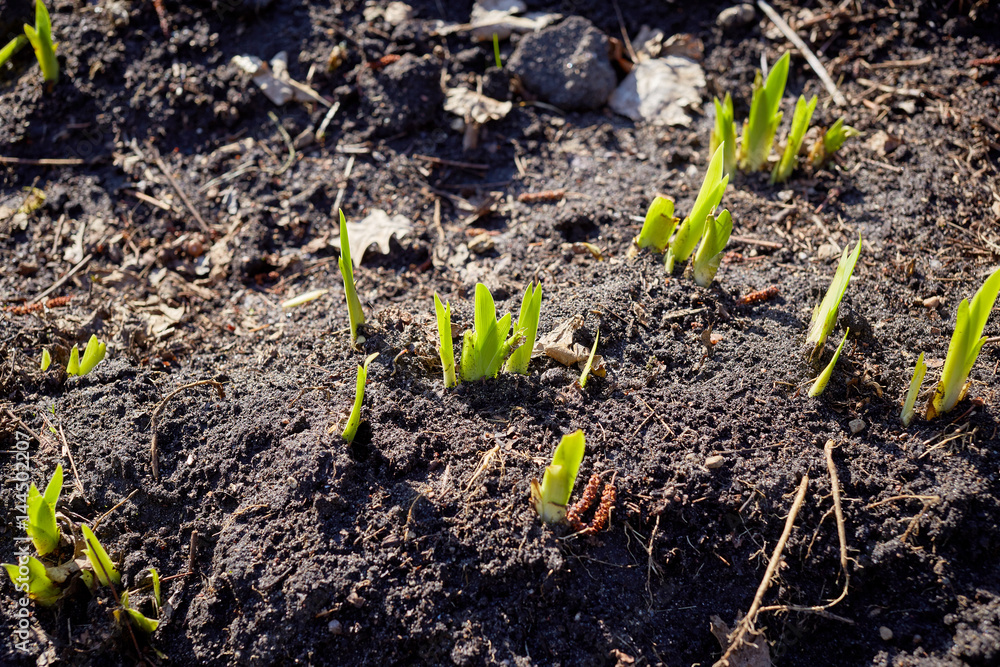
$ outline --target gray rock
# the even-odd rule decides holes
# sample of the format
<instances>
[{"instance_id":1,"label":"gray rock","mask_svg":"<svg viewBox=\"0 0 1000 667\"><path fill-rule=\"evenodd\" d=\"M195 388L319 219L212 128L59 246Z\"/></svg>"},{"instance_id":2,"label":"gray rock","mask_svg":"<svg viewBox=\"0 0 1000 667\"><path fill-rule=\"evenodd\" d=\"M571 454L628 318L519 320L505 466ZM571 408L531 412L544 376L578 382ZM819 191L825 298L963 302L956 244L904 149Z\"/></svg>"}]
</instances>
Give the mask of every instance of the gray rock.
<instances>
[{"instance_id":1,"label":"gray rock","mask_svg":"<svg viewBox=\"0 0 1000 667\"><path fill-rule=\"evenodd\" d=\"M743 3L725 9L718 15L716 23L725 31L727 31L746 26L753 22L756 16L756 11L754 6L749 3Z\"/></svg>"},{"instance_id":2,"label":"gray rock","mask_svg":"<svg viewBox=\"0 0 1000 667\"><path fill-rule=\"evenodd\" d=\"M362 108L369 116L377 134L383 136L409 131L433 121L442 105L444 96L440 86L440 64L431 57L418 58L410 54L405 54L397 61L378 72L371 68L364 68L359 78Z\"/></svg>"},{"instance_id":3,"label":"gray rock","mask_svg":"<svg viewBox=\"0 0 1000 667\"><path fill-rule=\"evenodd\" d=\"M602 107L617 85L617 78L608 56L608 38L591 23L582 17L572 17L557 25L523 37L508 63L508 69L519 77L525 88L544 101L566 110L589 110Z\"/></svg>"},{"instance_id":4,"label":"gray rock","mask_svg":"<svg viewBox=\"0 0 1000 667\"><path fill-rule=\"evenodd\" d=\"M865 420L858 419L854 419L849 422L849 427L852 433L852 434L856 434L863 430L866 426Z\"/></svg>"}]
</instances>

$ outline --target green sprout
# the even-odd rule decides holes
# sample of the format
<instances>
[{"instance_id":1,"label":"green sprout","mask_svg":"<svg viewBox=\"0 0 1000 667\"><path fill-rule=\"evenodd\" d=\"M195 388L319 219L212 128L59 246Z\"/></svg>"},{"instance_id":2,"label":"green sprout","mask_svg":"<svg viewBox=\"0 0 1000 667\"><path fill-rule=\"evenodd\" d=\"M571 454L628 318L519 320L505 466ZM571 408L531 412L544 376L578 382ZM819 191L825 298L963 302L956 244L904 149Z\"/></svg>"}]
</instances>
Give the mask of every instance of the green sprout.
<instances>
[{"instance_id":1,"label":"green sprout","mask_svg":"<svg viewBox=\"0 0 1000 667\"><path fill-rule=\"evenodd\" d=\"M502 69L502 62L501 58L499 42L499 38L497 33L493 33L493 48L495 60L495 64L498 69Z\"/></svg>"},{"instance_id":2,"label":"green sprout","mask_svg":"<svg viewBox=\"0 0 1000 667\"><path fill-rule=\"evenodd\" d=\"M900 417L901 421L904 426L909 426L913 418L915 410L914 406L927 370L927 366L924 360L924 352L921 352L916 363L904 404Z\"/></svg>"},{"instance_id":3,"label":"green sprout","mask_svg":"<svg viewBox=\"0 0 1000 667\"><path fill-rule=\"evenodd\" d=\"M30 42L24 34L15 37L0 50L0 68L14 55Z\"/></svg>"},{"instance_id":4,"label":"green sprout","mask_svg":"<svg viewBox=\"0 0 1000 667\"><path fill-rule=\"evenodd\" d=\"M67 368L67 375L73 375L84 376L96 367L97 364L105 358L107 345L99 341L96 335L92 335L88 342L82 359L80 359L78 347L74 345L71 351L70 359Z\"/></svg>"},{"instance_id":5,"label":"green sprout","mask_svg":"<svg viewBox=\"0 0 1000 667\"><path fill-rule=\"evenodd\" d=\"M460 365L460 372L463 380L472 381L487 377L496 377L501 366L523 334L518 328L510 338L506 337L511 330L511 317L509 313L497 322L494 298L484 284L478 282L475 289L475 303L474 330L464 331Z\"/></svg>"},{"instance_id":6,"label":"green sprout","mask_svg":"<svg viewBox=\"0 0 1000 667\"><path fill-rule=\"evenodd\" d=\"M823 393L832 375L833 370L838 360L845 343L850 330L848 327L841 342L835 352L831 360L820 375L816 379L808 393L808 397L817 397Z\"/></svg>"},{"instance_id":7,"label":"green sprout","mask_svg":"<svg viewBox=\"0 0 1000 667\"><path fill-rule=\"evenodd\" d=\"M765 165L773 143L774 136L783 116L780 110L780 103L784 92L789 69L790 55L787 51L774 65L764 83L762 73L758 70L754 83L749 117L744 123L740 150L739 165L742 170L750 172L760 170Z\"/></svg>"},{"instance_id":8,"label":"green sprout","mask_svg":"<svg viewBox=\"0 0 1000 667\"><path fill-rule=\"evenodd\" d=\"M852 127L843 124L845 119L841 117L817 140L810 152L810 160L814 168L821 166L839 150L847 139L859 135L859 131Z\"/></svg>"},{"instance_id":9,"label":"green sprout","mask_svg":"<svg viewBox=\"0 0 1000 667\"><path fill-rule=\"evenodd\" d=\"M567 508L583 457L585 448L585 438L581 429L570 434L563 436L553 455L552 464L546 467L541 486L535 478L531 482L531 502L543 522L551 524L561 522L565 519Z\"/></svg>"},{"instance_id":10,"label":"green sprout","mask_svg":"<svg viewBox=\"0 0 1000 667\"><path fill-rule=\"evenodd\" d=\"M581 388L585 388L592 368L599 339L599 329L596 333L594 343L587 361L582 371L578 382Z\"/></svg>"},{"instance_id":11,"label":"green sprout","mask_svg":"<svg viewBox=\"0 0 1000 667\"><path fill-rule=\"evenodd\" d=\"M367 376L368 367L371 361L378 356L378 352L368 356L365 360L363 365L359 365L358 369L356 385L356 394L351 413L346 426L341 436L351 444L356 436L361 420L361 413Z\"/></svg>"},{"instance_id":12,"label":"green sprout","mask_svg":"<svg viewBox=\"0 0 1000 667\"><path fill-rule=\"evenodd\" d=\"M679 219L674 216L674 200L664 197L656 196L650 205L647 211L643 226L639 235L633 240L637 247L641 249L652 247L658 252L663 252L667 245Z\"/></svg>"},{"instance_id":13,"label":"green sprout","mask_svg":"<svg viewBox=\"0 0 1000 667\"><path fill-rule=\"evenodd\" d=\"M707 219L706 230L694 259L693 272L696 283L703 288L709 287L716 274L722 259L723 253L731 234L733 225L730 213L727 209L723 209L717 218L709 215Z\"/></svg>"},{"instance_id":14,"label":"green sprout","mask_svg":"<svg viewBox=\"0 0 1000 667\"><path fill-rule=\"evenodd\" d=\"M121 575L114 566L107 553L90 528L85 525L80 525L86 545L84 552L95 574L100 585L111 587L121 585Z\"/></svg>"},{"instance_id":15,"label":"green sprout","mask_svg":"<svg viewBox=\"0 0 1000 667\"><path fill-rule=\"evenodd\" d=\"M665 263L667 272L672 273L676 262L683 262L687 260L704 232L707 218L719 204L729 180L728 176L723 176L725 145L720 145L714 153L707 170L700 190L689 216L684 219L668 251Z\"/></svg>"},{"instance_id":16,"label":"green sprout","mask_svg":"<svg viewBox=\"0 0 1000 667\"><path fill-rule=\"evenodd\" d=\"M154 593L153 602L153 606L154 612L157 618L149 618L145 616L137 610L131 608L129 602L129 591L123 592L121 596L121 604L133 624L139 629L147 634L152 634L157 628L159 624L158 618L160 613L161 605L160 580L157 571L150 566L149 570ZM120 612L115 611L117 618Z\"/></svg>"},{"instance_id":17,"label":"green sprout","mask_svg":"<svg viewBox=\"0 0 1000 667\"><path fill-rule=\"evenodd\" d=\"M31 44L43 73L44 80L51 85L57 82L59 77L59 66L55 54L56 45L52 41L50 16L42 0L36 0L36 15L34 27L24 23L24 32Z\"/></svg>"},{"instance_id":18,"label":"green sprout","mask_svg":"<svg viewBox=\"0 0 1000 667\"><path fill-rule=\"evenodd\" d=\"M44 606L54 605L61 594L61 590L52 580L48 574L45 565L33 557L19 557L18 564L2 564L15 586L15 590L19 592L27 592L29 597Z\"/></svg>"},{"instance_id":19,"label":"green sprout","mask_svg":"<svg viewBox=\"0 0 1000 667\"><path fill-rule=\"evenodd\" d=\"M439 352L442 363L445 387L450 388L456 386L455 362L452 336L450 304L443 304L436 292L434 298L438 330L440 341Z\"/></svg>"},{"instance_id":20,"label":"green sprout","mask_svg":"<svg viewBox=\"0 0 1000 667\"><path fill-rule=\"evenodd\" d=\"M968 378L972 368L987 338L981 335L1000 292L1000 268L989 276L970 302L964 298L960 304L956 314L956 323L942 372L942 376L926 412L927 419L949 412L965 396L969 387Z\"/></svg>"},{"instance_id":21,"label":"green sprout","mask_svg":"<svg viewBox=\"0 0 1000 667\"><path fill-rule=\"evenodd\" d=\"M355 287L346 219L344 213L340 209L340 238L341 254L338 262L344 285L346 298L348 306L352 345L356 344L358 338L357 331L358 327L365 323L364 313Z\"/></svg>"},{"instance_id":22,"label":"green sprout","mask_svg":"<svg viewBox=\"0 0 1000 667\"><path fill-rule=\"evenodd\" d=\"M41 369L43 372L47 370L51 364L52 359L50 353L47 348L43 348L41 362Z\"/></svg>"},{"instance_id":23,"label":"green sprout","mask_svg":"<svg viewBox=\"0 0 1000 667\"><path fill-rule=\"evenodd\" d=\"M530 281L522 298L518 319L514 327L515 331L521 331L524 337L524 342L512 352L504 367L507 372L522 374L527 374L528 367L535 342L539 322L542 293L541 283L537 283L534 289Z\"/></svg>"},{"instance_id":24,"label":"green sprout","mask_svg":"<svg viewBox=\"0 0 1000 667\"><path fill-rule=\"evenodd\" d=\"M798 155L818 100L815 94L807 103L804 97L800 95L796 104L791 127L785 148L781 158L772 171L770 182L773 184L786 181L790 176L792 172L798 165Z\"/></svg>"},{"instance_id":25,"label":"green sprout","mask_svg":"<svg viewBox=\"0 0 1000 667\"><path fill-rule=\"evenodd\" d=\"M731 95L727 93L723 102L719 102L718 98L713 99L716 112L715 124L710 137L710 152L714 153L718 147L724 145L724 173L732 179L737 166L736 157L736 125L734 119L734 110Z\"/></svg>"},{"instance_id":26,"label":"green sprout","mask_svg":"<svg viewBox=\"0 0 1000 667\"><path fill-rule=\"evenodd\" d=\"M843 252L835 275L821 304L814 310L808 336L806 342L814 346L809 356L815 355L825 343L836 322L840 303L846 291L861 250L862 242L859 235L859 240L853 252L849 255L846 246Z\"/></svg>"},{"instance_id":27,"label":"green sprout","mask_svg":"<svg viewBox=\"0 0 1000 667\"><path fill-rule=\"evenodd\" d=\"M59 546L60 532L55 516L55 508L63 486L63 471L60 463L56 469L46 488L44 495L40 493L34 484L30 485L27 498L27 511L28 521L26 531L40 556L45 556L53 551Z\"/></svg>"}]
</instances>

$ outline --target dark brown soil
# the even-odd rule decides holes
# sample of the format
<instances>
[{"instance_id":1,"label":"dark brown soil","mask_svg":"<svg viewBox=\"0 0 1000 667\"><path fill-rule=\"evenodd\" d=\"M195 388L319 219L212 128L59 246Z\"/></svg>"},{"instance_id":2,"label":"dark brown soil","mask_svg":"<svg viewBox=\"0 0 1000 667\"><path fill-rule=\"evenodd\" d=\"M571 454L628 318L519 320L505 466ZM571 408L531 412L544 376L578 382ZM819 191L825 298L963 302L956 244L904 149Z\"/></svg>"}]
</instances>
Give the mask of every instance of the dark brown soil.
<instances>
[{"instance_id":1,"label":"dark brown soil","mask_svg":"<svg viewBox=\"0 0 1000 667\"><path fill-rule=\"evenodd\" d=\"M397 28L363 19L364 2L286 3L254 13L225 2L163 3L173 34L165 39L152 3L55 1L51 8L64 79L47 94L29 57L19 57L0 83L0 156L30 159L77 158L76 166L0 165L1 202L16 209L32 185L48 197L24 226L0 222L0 293L14 306L50 287L88 253L91 261L49 296L72 296L70 305L40 313L0 315L0 398L32 431L33 481L41 485L67 456L47 425L63 429L84 492L68 476L61 509L76 522L101 521L98 534L131 586L149 565L165 576L173 614L140 650L154 664L708 665L722 654L708 626L714 614L731 624L749 608L802 476L810 475L809 492L765 604L816 605L837 597L844 583L823 444L834 438L851 561L849 593L830 613L766 613L758 617L776 665L1000 665L1000 374L1000 317L992 317L968 398L945 418L902 428L897 413L918 352L943 360L959 300L971 296L1000 258L1000 66L968 64L999 52L997 11L983 2L809 3L815 19L778 2L824 58L851 104L843 113L865 135L847 144L837 166L772 187L763 176L740 176L725 197L740 237L710 290L665 272L656 256L626 256L650 197L663 191L689 209L707 161L710 120L699 116L689 130L639 126L608 111L564 114L520 104L468 153L440 103L439 67L464 83L493 64L492 45L430 35L428 20L467 21L471 2L413 2L417 22ZM541 333L574 314L586 317L577 341L589 346L598 332L608 372L581 391L553 359L533 360L530 374L442 389L432 292L452 301L456 334L471 325L473 285L488 283L502 312L516 311L523 286L534 277L544 284ZM0 609L3 664L134 664L140 656L111 620L112 599L81 593L34 614L29 653L14 647L15 592L7 581ZM771 63L787 45L765 19L724 34L714 23L724 3L619 3L632 36L645 24L702 38L709 95L732 91L742 119L762 49ZM609 530L587 539L541 525L526 500L560 436L580 427L588 439L581 479L596 471L615 481L619 498ZM413 219L416 229L383 255L372 250L355 274L369 320L362 349L351 350L336 260L334 203L342 186L344 211L357 221L375 207ZM836 266L821 245L854 243L860 233L865 245L834 338L849 324L853 333L824 396L809 400L802 386L819 372L802 354L806 325ZM340 105L325 144L301 147L286 171L287 147L269 110L292 138L323 119L325 106L273 105L229 59L241 53L269 58L287 50L291 72ZM37 370L43 346L64 366L69 347L96 333L109 342L108 359L83 379ZM373 352L360 437L346 446L336 428L353 401L356 365ZM535 2L530 7L586 17L611 37L622 34L611 2ZM815 122L829 124L840 114L801 57L794 56L787 97L820 93ZM172 389L205 378L225 383L224 399L207 385L184 391L167 403L158 421L160 481L150 471L151 414ZM500 192L498 210L469 225L455 198L474 200ZM15 497L6 483L0 557L13 558ZM156 164L158 154L208 226L203 230ZM279 302L316 287L331 290L321 299L285 312ZM0 443L9 451L21 426L0 409ZM565 188L561 201L522 204L517 194ZM776 284L778 298L742 307L738 297ZM28 18L3 1L3 36ZM902 141L884 156L870 142L881 130ZM170 329L151 334L149 317L184 314ZM470 256L465 245L484 230L494 249ZM347 48L344 64L328 73L326 58L338 42ZM708 327L723 337L706 359L701 333ZM388 54L411 54L382 71L368 65ZM604 262L573 245L583 240L601 247ZM705 459L718 453L724 464L709 471ZM13 456L3 455L3 473L12 478Z\"/></svg>"}]
</instances>

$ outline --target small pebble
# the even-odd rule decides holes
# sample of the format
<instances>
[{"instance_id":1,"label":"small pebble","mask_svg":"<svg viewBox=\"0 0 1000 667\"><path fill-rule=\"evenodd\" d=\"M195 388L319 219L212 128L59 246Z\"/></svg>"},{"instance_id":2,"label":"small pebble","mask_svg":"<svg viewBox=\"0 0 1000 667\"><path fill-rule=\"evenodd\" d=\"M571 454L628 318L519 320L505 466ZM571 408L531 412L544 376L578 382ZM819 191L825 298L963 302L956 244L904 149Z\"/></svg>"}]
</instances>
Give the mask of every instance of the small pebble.
<instances>
[{"instance_id":1,"label":"small pebble","mask_svg":"<svg viewBox=\"0 0 1000 667\"><path fill-rule=\"evenodd\" d=\"M891 641L893 637L893 632L889 628L885 626L881 626L879 629L880 637L885 641Z\"/></svg>"},{"instance_id":2,"label":"small pebble","mask_svg":"<svg viewBox=\"0 0 1000 667\"><path fill-rule=\"evenodd\" d=\"M341 622L337 620L331 620L328 624L328 628L331 633L335 635L343 635L343 627Z\"/></svg>"},{"instance_id":3,"label":"small pebble","mask_svg":"<svg viewBox=\"0 0 1000 667\"><path fill-rule=\"evenodd\" d=\"M863 430L866 426L866 424L863 420L859 419L854 419L849 422L849 427L852 433L852 434L856 434Z\"/></svg>"},{"instance_id":4,"label":"small pebble","mask_svg":"<svg viewBox=\"0 0 1000 667\"><path fill-rule=\"evenodd\" d=\"M743 3L725 9L718 15L716 23L720 27L725 31L746 26L750 24L755 18L756 13L753 5L749 3Z\"/></svg>"},{"instance_id":5,"label":"small pebble","mask_svg":"<svg viewBox=\"0 0 1000 667\"><path fill-rule=\"evenodd\" d=\"M925 308L934 309L941 305L942 301L941 296L934 296L923 299L922 304Z\"/></svg>"},{"instance_id":6,"label":"small pebble","mask_svg":"<svg viewBox=\"0 0 1000 667\"><path fill-rule=\"evenodd\" d=\"M726 461L722 455L714 455L709 457L705 461L705 467L712 470L722 467Z\"/></svg>"},{"instance_id":7,"label":"small pebble","mask_svg":"<svg viewBox=\"0 0 1000 667\"><path fill-rule=\"evenodd\" d=\"M493 251L495 244L494 239L487 233L483 233L478 235L469 241L468 246L470 251L476 254L483 254Z\"/></svg>"}]
</instances>

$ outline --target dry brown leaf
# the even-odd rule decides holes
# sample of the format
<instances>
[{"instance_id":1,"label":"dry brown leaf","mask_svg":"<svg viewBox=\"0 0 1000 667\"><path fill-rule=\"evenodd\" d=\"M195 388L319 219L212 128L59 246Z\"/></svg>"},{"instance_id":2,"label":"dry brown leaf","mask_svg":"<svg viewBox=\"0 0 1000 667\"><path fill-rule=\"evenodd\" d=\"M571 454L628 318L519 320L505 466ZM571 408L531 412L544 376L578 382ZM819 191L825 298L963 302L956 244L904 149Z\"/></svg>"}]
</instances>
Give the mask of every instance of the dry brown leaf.
<instances>
[{"instance_id":1,"label":"dry brown leaf","mask_svg":"<svg viewBox=\"0 0 1000 667\"><path fill-rule=\"evenodd\" d=\"M386 212L380 209L373 209L360 223L347 222L347 227L350 243L350 250L355 267L360 267L365 253L371 245L377 245L379 250L383 254L390 254L390 238L395 235L398 241L412 231L413 223L403 215L398 214L390 218ZM330 245L340 248L340 236L330 241Z\"/></svg>"},{"instance_id":2,"label":"dry brown leaf","mask_svg":"<svg viewBox=\"0 0 1000 667\"><path fill-rule=\"evenodd\" d=\"M583 326L584 319L579 314L560 323L554 329L537 340L531 357L547 356L566 366L578 365L582 368L590 357L590 349L573 341L574 332ZM606 377L606 372L603 357L595 354L591 372L600 377Z\"/></svg>"},{"instance_id":3,"label":"dry brown leaf","mask_svg":"<svg viewBox=\"0 0 1000 667\"><path fill-rule=\"evenodd\" d=\"M470 119L482 125L491 120L499 120L505 117L512 109L512 102L508 101L504 102L499 101L467 88L452 88L447 91L444 109L468 121Z\"/></svg>"}]
</instances>

